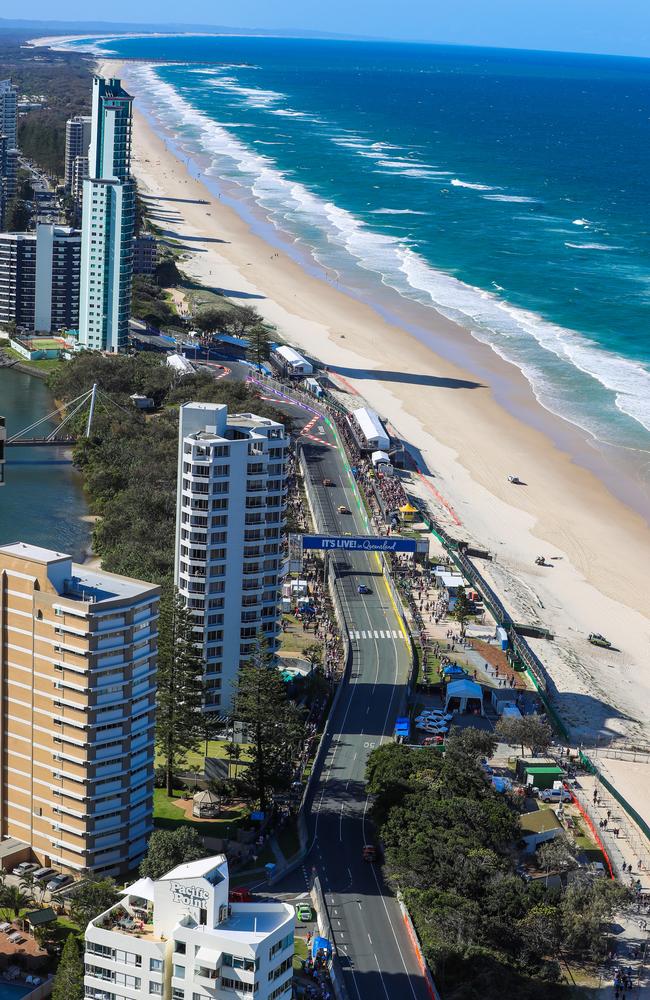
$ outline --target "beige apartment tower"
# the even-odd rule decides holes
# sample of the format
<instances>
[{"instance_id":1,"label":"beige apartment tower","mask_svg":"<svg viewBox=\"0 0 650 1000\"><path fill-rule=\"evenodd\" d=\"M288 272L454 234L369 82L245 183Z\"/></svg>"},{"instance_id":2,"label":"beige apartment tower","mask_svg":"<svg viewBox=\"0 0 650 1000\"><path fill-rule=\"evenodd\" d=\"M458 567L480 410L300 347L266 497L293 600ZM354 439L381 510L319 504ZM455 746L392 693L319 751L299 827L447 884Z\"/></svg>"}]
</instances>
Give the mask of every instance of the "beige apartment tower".
<instances>
[{"instance_id":1,"label":"beige apartment tower","mask_svg":"<svg viewBox=\"0 0 650 1000\"><path fill-rule=\"evenodd\" d=\"M155 690L159 590L156 586L75 564L68 555L20 542L0 547L0 834L29 844L36 861L74 875L109 875L133 870L144 854L152 826Z\"/></svg>"}]
</instances>

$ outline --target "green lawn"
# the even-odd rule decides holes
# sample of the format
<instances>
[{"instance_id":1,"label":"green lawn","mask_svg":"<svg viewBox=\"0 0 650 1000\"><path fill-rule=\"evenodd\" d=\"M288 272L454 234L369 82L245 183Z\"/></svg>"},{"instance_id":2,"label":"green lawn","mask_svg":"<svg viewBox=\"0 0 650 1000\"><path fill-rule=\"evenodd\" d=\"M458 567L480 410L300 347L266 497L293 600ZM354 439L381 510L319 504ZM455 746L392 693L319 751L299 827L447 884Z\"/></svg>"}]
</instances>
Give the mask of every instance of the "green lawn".
<instances>
[{"instance_id":1,"label":"green lawn","mask_svg":"<svg viewBox=\"0 0 650 1000\"><path fill-rule=\"evenodd\" d=\"M187 752L187 770L203 773L206 744L202 742L199 750ZM207 757L219 759L227 759L226 747L229 741L223 740L212 740L207 743ZM235 764L238 775L243 762L250 760L248 751L250 744L240 744L242 753L237 762L232 761L230 767L230 776L235 777ZM162 767L164 762L163 757L157 752L155 763L157 767Z\"/></svg>"},{"instance_id":2,"label":"green lawn","mask_svg":"<svg viewBox=\"0 0 650 1000\"><path fill-rule=\"evenodd\" d=\"M15 359L28 368L32 368L41 371L48 372L58 369L65 363L58 359L47 359L35 361L29 361L16 351L7 345L8 342L0 341L0 349L10 357Z\"/></svg>"},{"instance_id":3,"label":"green lawn","mask_svg":"<svg viewBox=\"0 0 650 1000\"><path fill-rule=\"evenodd\" d=\"M302 969L302 961L307 959L308 949L306 941L300 937L296 937L294 944L294 951L293 966L294 970L299 971Z\"/></svg>"},{"instance_id":4,"label":"green lawn","mask_svg":"<svg viewBox=\"0 0 650 1000\"><path fill-rule=\"evenodd\" d=\"M289 628L287 631L282 633L280 640L280 656L283 652L288 653L302 653L306 647L314 644L321 645L315 638L313 632L303 633L300 622L293 615L287 614L283 614L283 621L288 624Z\"/></svg>"},{"instance_id":5,"label":"green lawn","mask_svg":"<svg viewBox=\"0 0 650 1000\"><path fill-rule=\"evenodd\" d=\"M242 824L246 817L247 811L243 808L227 807L223 808L221 817L209 822L198 822L188 818L181 807L174 804L173 800L168 797L164 789L154 789L154 827L171 830L184 825L192 827L202 836L229 837ZM180 798L182 794L175 792L173 798Z\"/></svg>"}]
</instances>

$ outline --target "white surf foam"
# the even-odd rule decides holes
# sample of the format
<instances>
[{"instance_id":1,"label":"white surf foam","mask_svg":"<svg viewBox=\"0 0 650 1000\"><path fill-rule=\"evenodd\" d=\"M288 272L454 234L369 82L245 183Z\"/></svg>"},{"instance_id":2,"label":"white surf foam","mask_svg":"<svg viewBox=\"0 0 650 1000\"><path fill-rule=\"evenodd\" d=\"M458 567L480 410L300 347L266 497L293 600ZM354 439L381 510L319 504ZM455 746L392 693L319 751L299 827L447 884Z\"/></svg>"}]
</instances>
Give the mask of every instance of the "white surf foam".
<instances>
[{"instance_id":1,"label":"white surf foam","mask_svg":"<svg viewBox=\"0 0 650 1000\"><path fill-rule=\"evenodd\" d=\"M378 209L372 210L370 214L381 215L419 215L421 216L430 214L419 210L407 209L380 208Z\"/></svg>"},{"instance_id":2,"label":"white surf foam","mask_svg":"<svg viewBox=\"0 0 650 1000\"><path fill-rule=\"evenodd\" d=\"M572 224L576 226L585 227L589 226L590 224L588 220L580 218L579 218L572 221Z\"/></svg>"},{"instance_id":3,"label":"white surf foam","mask_svg":"<svg viewBox=\"0 0 650 1000\"><path fill-rule=\"evenodd\" d=\"M219 76L206 81L212 86L237 96L248 106L256 108L267 108L281 101L286 99L286 95L276 91L244 86L233 76Z\"/></svg>"},{"instance_id":4,"label":"white surf foam","mask_svg":"<svg viewBox=\"0 0 650 1000\"><path fill-rule=\"evenodd\" d=\"M539 199L531 197L514 195L498 194L486 194L481 197L485 200L497 202L516 203L539 203Z\"/></svg>"},{"instance_id":5,"label":"white surf foam","mask_svg":"<svg viewBox=\"0 0 650 1000\"><path fill-rule=\"evenodd\" d=\"M639 364L606 352L584 336L543 320L540 316L509 305L496 294L475 288L433 267L401 239L374 230L353 214L323 199L284 174L268 157L249 147L192 105L146 66L132 71L143 83L141 90L152 103L152 110L174 128L182 141L187 140L214 158L209 173L235 180L251 191L266 214L280 229L290 221L290 229L324 266L343 268L340 252L404 296L434 308L467 327L472 334L525 372L541 404L604 440L626 445L631 428L613 426L611 416L618 411L650 431L650 371ZM581 399L589 399L597 389L600 394L597 410L581 403ZM350 136L346 141L362 141Z\"/></svg>"},{"instance_id":6,"label":"white surf foam","mask_svg":"<svg viewBox=\"0 0 650 1000\"><path fill-rule=\"evenodd\" d=\"M621 247L608 245L597 243L576 243L565 241L565 246L568 248L583 250L611 251L613 250L622 249Z\"/></svg>"},{"instance_id":7,"label":"white surf foam","mask_svg":"<svg viewBox=\"0 0 650 1000\"><path fill-rule=\"evenodd\" d=\"M495 186L477 183L463 181L457 178L453 178L450 182L452 186L462 188L479 191L494 191L498 190L498 186Z\"/></svg>"}]
</instances>

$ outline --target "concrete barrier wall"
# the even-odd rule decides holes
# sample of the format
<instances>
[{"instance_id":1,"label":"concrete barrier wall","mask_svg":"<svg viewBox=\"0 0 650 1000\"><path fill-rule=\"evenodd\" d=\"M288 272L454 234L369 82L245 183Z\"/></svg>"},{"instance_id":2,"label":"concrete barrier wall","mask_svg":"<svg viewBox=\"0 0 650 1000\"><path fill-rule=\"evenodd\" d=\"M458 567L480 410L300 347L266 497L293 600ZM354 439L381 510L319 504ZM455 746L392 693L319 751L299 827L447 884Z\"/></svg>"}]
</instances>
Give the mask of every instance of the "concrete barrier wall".
<instances>
[{"instance_id":1,"label":"concrete barrier wall","mask_svg":"<svg viewBox=\"0 0 650 1000\"><path fill-rule=\"evenodd\" d=\"M320 934L333 944L333 957L329 967L329 973L336 1000L348 1000L348 994L344 984L340 963L334 949L334 938L326 902L318 876L313 881L311 896L317 916L317 922Z\"/></svg>"}]
</instances>

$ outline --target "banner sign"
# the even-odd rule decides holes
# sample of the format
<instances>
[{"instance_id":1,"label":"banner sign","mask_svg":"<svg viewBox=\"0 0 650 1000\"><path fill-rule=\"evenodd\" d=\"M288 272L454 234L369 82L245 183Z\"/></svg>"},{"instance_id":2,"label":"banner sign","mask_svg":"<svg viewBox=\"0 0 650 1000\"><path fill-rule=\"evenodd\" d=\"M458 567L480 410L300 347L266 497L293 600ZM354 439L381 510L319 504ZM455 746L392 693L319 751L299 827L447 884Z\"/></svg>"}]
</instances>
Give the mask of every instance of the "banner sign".
<instances>
[{"instance_id":1,"label":"banner sign","mask_svg":"<svg viewBox=\"0 0 650 1000\"><path fill-rule=\"evenodd\" d=\"M393 536L384 537L380 536L353 536L303 535L303 549L312 549L330 551L351 551L401 553L415 553L417 545L416 540Z\"/></svg>"}]
</instances>

